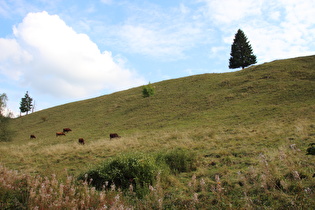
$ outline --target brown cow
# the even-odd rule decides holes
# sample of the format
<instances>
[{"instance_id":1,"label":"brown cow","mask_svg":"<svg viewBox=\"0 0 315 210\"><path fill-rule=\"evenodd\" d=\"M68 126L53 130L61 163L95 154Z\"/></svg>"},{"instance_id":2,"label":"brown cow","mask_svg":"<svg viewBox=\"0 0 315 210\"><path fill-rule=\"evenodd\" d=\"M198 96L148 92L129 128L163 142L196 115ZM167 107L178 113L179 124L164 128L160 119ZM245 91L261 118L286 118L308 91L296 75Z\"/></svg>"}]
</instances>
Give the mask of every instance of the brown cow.
<instances>
[{"instance_id":1,"label":"brown cow","mask_svg":"<svg viewBox=\"0 0 315 210\"><path fill-rule=\"evenodd\" d=\"M63 135L65 136L65 133L63 132L56 132L56 137Z\"/></svg>"},{"instance_id":2,"label":"brown cow","mask_svg":"<svg viewBox=\"0 0 315 210\"><path fill-rule=\"evenodd\" d=\"M32 134L31 136L30 134L30 139L36 139L36 136Z\"/></svg>"},{"instance_id":3,"label":"brown cow","mask_svg":"<svg viewBox=\"0 0 315 210\"><path fill-rule=\"evenodd\" d=\"M110 139L115 138L120 138L120 136L116 133L110 133Z\"/></svg>"},{"instance_id":4,"label":"brown cow","mask_svg":"<svg viewBox=\"0 0 315 210\"><path fill-rule=\"evenodd\" d=\"M66 133L70 131L73 131L69 128L65 128L64 127L63 132Z\"/></svg>"},{"instance_id":5,"label":"brown cow","mask_svg":"<svg viewBox=\"0 0 315 210\"><path fill-rule=\"evenodd\" d=\"M78 141L80 144L84 145L85 143L84 139L83 138L79 138Z\"/></svg>"}]
</instances>

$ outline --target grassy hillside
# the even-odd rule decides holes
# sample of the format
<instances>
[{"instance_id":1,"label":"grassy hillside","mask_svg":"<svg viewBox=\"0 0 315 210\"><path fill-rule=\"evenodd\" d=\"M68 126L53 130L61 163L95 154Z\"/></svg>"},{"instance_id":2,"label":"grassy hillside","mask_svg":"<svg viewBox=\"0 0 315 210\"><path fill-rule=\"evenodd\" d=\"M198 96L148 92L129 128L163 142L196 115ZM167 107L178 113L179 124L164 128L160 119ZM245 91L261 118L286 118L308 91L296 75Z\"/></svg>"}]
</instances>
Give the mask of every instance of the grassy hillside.
<instances>
[{"instance_id":1,"label":"grassy hillside","mask_svg":"<svg viewBox=\"0 0 315 210\"><path fill-rule=\"evenodd\" d=\"M143 98L139 87L87 100L67 104L36 112L13 120L11 125L16 134L12 142L0 142L1 163L9 168L18 169L26 173L37 173L47 175L54 173L61 176L68 174L78 175L94 165L121 153L140 151L146 153L164 152L174 148L184 148L194 151L198 154L198 167L195 173L197 177L205 179L210 183L214 182L215 175L220 174L226 185L234 185L241 170L246 174L250 167L258 167L264 157L268 157L268 161L275 161L272 166L276 167L284 162L278 157L280 153L288 156L292 155L277 173L289 173L294 169L310 178L315 171L314 156L305 156L308 144L315 141L315 55L293 59L281 60L250 67L241 71L218 74L205 74L164 81L152 84L157 92L153 97ZM193 173L180 174L169 183L175 188L186 189L181 180L189 180ZM65 136L56 137L55 133L68 126L73 130ZM122 138L110 140L108 135L116 131ZM84 146L77 143L78 138L84 138L86 142ZM36 139L29 140L30 133L36 135ZM305 185L315 180L308 179ZM294 151L289 146L294 144ZM259 173L260 168L254 172Z\"/></svg>"},{"instance_id":2,"label":"grassy hillside","mask_svg":"<svg viewBox=\"0 0 315 210\"><path fill-rule=\"evenodd\" d=\"M219 126L223 125L230 126L241 124L247 125L260 123L274 119L280 118L289 120L298 117L311 119L310 113L306 109L313 110L314 99L315 63L315 56L277 61L253 67L240 71L221 74L206 74L165 81L153 84L156 89L156 96L149 98L142 98L140 87L83 101L68 104L37 112L27 116L14 120L14 128L18 131L15 141L26 140L31 132L42 138L48 138L65 127L71 127L77 133L83 137L94 139L108 138L108 132L118 132L124 134L140 131L155 129L177 127L187 127L204 125L209 126ZM43 122L43 116L48 120Z\"/></svg>"}]
</instances>

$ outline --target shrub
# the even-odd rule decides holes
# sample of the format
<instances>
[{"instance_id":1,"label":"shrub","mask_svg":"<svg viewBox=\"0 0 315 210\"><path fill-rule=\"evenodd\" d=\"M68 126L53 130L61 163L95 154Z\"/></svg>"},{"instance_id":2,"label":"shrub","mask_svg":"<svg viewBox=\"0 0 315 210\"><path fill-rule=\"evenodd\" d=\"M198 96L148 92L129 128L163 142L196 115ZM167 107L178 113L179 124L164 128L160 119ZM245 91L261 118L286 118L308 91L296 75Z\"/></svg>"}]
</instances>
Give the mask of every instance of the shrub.
<instances>
[{"instance_id":1,"label":"shrub","mask_svg":"<svg viewBox=\"0 0 315 210\"><path fill-rule=\"evenodd\" d=\"M0 165L0 172L1 176L0 181L0 209L27 209L26 207L27 205L29 193L29 187L27 182L27 178L28 177L19 175L16 171L10 171Z\"/></svg>"},{"instance_id":2,"label":"shrub","mask_svg":"<svg viewBox=\"0 0 315 210\"><path fill-rule=\"evenodd\" d=\"M0 116L0 142L6 142L11 141L13 136L13 132L9 129L10 118L9 117L5 117L1 115Z\"/></svg>"},{"instance_id":3,"label":"shrub","mask_svg":"<svg viewBox=\"0 0 315 210\"><path fill-rule=\"evenodd\" d=\"M307 155L315 155L315 146L313 145L311 145L307 150Z\"/></svg>"},{"instance_id":4,"label":"shrub","mask_svg":"<svg viewBox=\"0 0 315 210\"><path fill-rule=\"evenodd\" d=\"M105 162L96 169L93 169L86 173L81 175L78 179L86 179L91 180L90 184L100 190L105 186L112 186L120 188L124 190L130 189L131 186L138 197L142 197L146 194L148 190L148 186L153 184L157 175L158 169L156 162L153 157L142 154L128 154L126 155L122 155L111 159Z\"/></svg>"},{"instance_id":5,"label":"shrub","mask_svg":"<svg viewBox=\"0 0 315 210\"><path fill-rule=\"evenodd\" d=\"M178 174L176 173L186 172L190 172L196 170L197 158L196 154L193 152L189 150L178 148L170 151L165 154L161 154L156 158L160 161L163 160L170 168L173 173Z\"/></svg>"},{"instance_id":6,"label":"shrub","mask_svg":"<svg viewBox=\"0 0 315 210\"><path fill-rule=\"evenodd\" d=\"M0 187L0 209L26 209L26 202L23 202L23 197L21 192L17 190L8 188Z\"/></svg>"},{"instance_id":7,"label":"shrub","mask_svg":"<svg viewBox=\"0 0 315 210\"><path fill-rule=\"evenodd\" d=\"M154 95L155 91L154 87L149 83L148 85L143 86L142 93L143 97L149 97Z\"/></svg>"}]
</instances>

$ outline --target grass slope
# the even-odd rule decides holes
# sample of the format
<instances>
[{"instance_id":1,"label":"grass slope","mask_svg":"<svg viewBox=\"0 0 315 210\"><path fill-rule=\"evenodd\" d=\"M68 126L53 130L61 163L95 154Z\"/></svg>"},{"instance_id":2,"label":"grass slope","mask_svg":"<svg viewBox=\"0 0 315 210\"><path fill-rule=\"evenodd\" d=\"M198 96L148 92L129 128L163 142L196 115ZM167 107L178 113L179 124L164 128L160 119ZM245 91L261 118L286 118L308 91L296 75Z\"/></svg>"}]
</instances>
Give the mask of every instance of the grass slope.
<instances>
[{"instance_id":1,"label":"grass slope","mask_svg":"<svg viewBox=\"0 0 315 210\"><path fill-rule=\"evenodd\" d=\"M304 150L310 142L314 141L315 127L315 56L311 56L284 60L279 60L255 66L236 72L217 74L205 74L164 81L152 84L156 90L155 96L148 98L143 98L139 87L87 100L67 104L36 112L13 120L11 125L16 134L12 142L4 142L0 144L1 157L0 161L8 167L25 171L46 174L56 173L65 174L65 168L73 174L77 174L85 170L91 164L95 164L109 157L123 152L138 151L146 152L165 151L171 148L180 147L189 148L197 151L201 155L217 154L223 164L238 156L247 156L246 162L234 167L239 168L252 163L254 158L260 153L268 148L275 148L283 144L297 143ZM69 126L73 131L64 136L56 137L55 133ZM117 132L123 138L110 140L108 135L112 132ZM86 145L82 146L77 143L78 138L86 139ZM36 135L37 139L29 140L30 133Z\"/></svg>"}]
</instances>

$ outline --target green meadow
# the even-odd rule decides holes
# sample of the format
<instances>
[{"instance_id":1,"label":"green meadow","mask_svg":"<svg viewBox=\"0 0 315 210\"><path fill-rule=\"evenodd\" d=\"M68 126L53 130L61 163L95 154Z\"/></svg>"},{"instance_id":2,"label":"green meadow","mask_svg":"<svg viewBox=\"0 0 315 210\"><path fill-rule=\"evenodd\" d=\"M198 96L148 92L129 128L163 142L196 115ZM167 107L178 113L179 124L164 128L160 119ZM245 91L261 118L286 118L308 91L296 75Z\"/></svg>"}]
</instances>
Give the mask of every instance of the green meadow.
<instances>
[{"instance_id":1,"label":"green meadow","mask_svg":"<svg viewBox=\"0 0 315 210\"><path fill-rule=\"evenodd\" d=\"M271 62L252 66L241 71L197 75L153 83L155 95L144 98L142 94L142 86L86 100L70 103L40 111L11 120L10 127L14 133L13 140L9 142L0 142L0 172L3 176L2 181L9 185L0 185L0 192L9 196L2 196L2 206L19 208L19 205L31 209L35 208L92 209L110 208L133 209L313 209L315 204L315 156L307 153L310 144L315 142L315 55ZM153 181L144 186L149 189L139 197L128 190L114 189L97 189L86 180L83 184L77 178L107 162L125 155L147 157L138 161L165 158L167 164L152 163L155 172ZM182 163L170 163L177 158L184 159L191 154L195 157L189 160L193 166L186 170L171 171ZM65 135L56 137L56 132L68 127L73 130ZM39 182L43 182L53 190L41 193ZM118 133L122 138L109 139L109 133ZM76 192L72 194L63 189L61 193L61 184ZM15 192L22 189L26 190L21 199ZM85 146L78 143L78 138L84 138ZM173 151L183 151L182 156ZM30 139L31 134L35 135L37 139ZM26 180L27 184L21 185L22 180ZM136 187L142 182L138 179ZM49 201L47 194L53 199Z\"/></svg>"}]
</instances>

